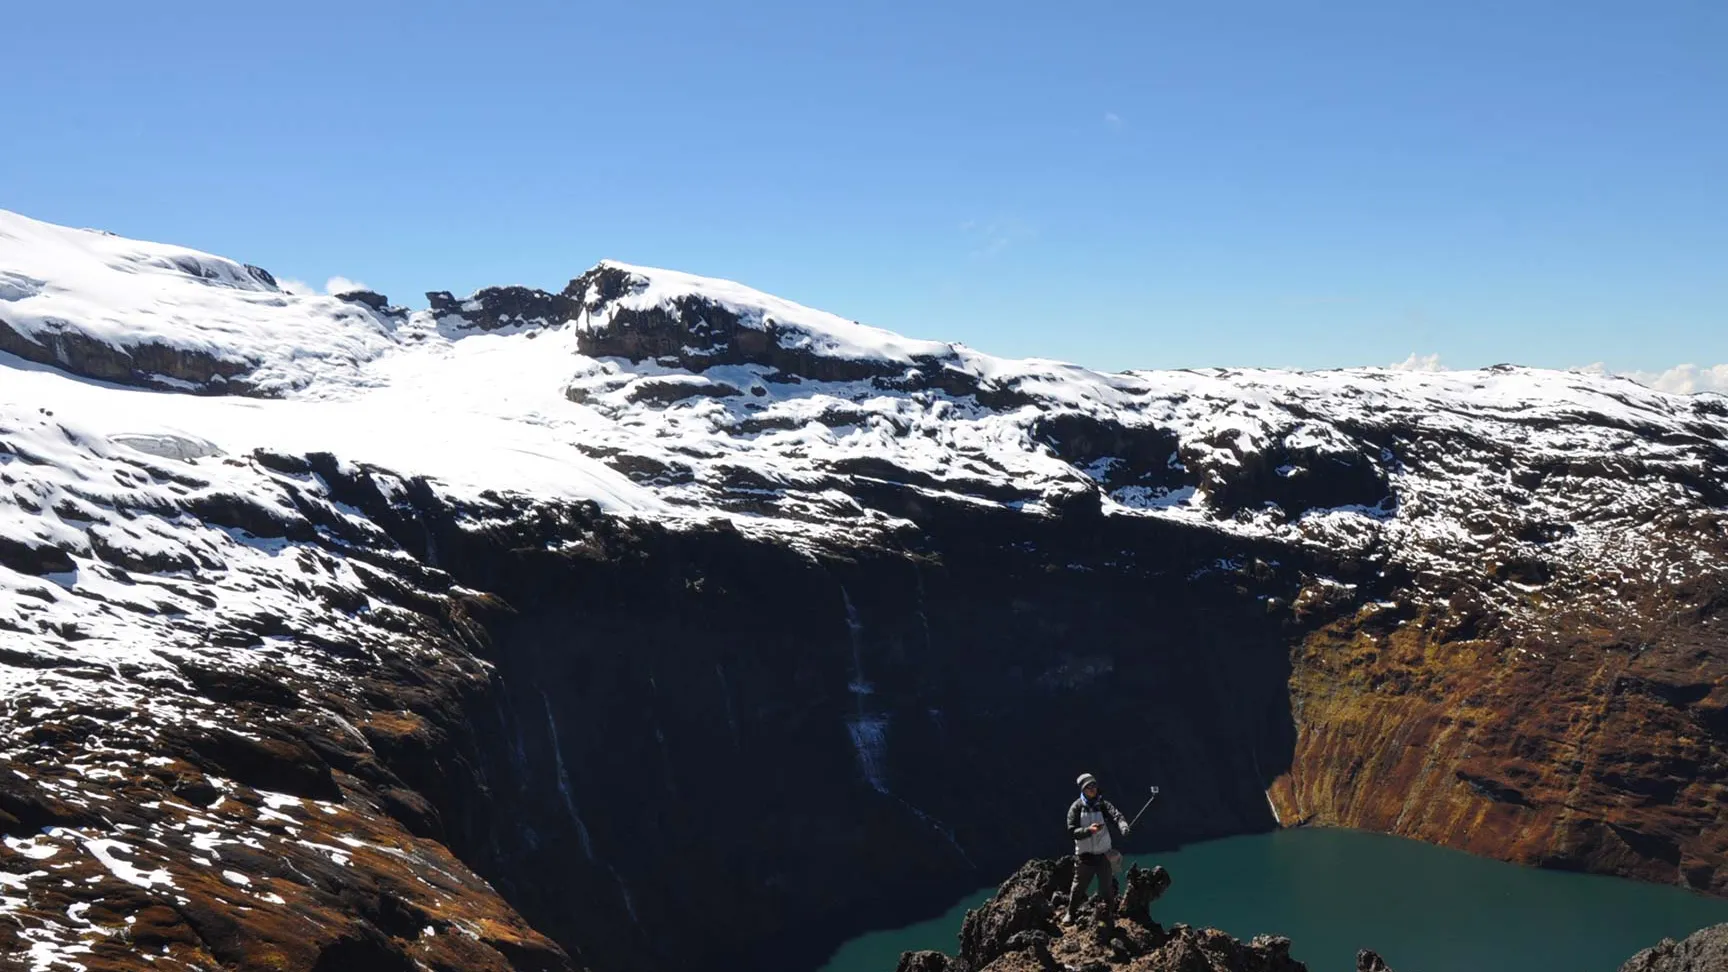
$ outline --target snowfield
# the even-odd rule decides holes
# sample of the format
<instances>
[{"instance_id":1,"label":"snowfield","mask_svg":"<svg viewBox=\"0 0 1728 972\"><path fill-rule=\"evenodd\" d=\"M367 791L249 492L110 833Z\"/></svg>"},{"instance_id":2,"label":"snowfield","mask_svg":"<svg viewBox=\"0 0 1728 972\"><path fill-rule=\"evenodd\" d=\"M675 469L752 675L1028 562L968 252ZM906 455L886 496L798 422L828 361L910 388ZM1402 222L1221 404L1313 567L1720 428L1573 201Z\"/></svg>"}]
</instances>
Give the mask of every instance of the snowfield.
<instances>
[{"instance_id":1,"label":"snowfield","mask_svg":"<svg viewBox=\"0 0 1728 972\"><path fill-rule=\"evenodd\" d=\"M208 355L248 373L259 388L274 392L306 387L326 375L346 373L395 346L387 327L359 307L330 297L301 297L284 294L266 272L184 247L134 241L93 230L68 229L0 211L0 316L18 335L37 340L73 331L114 347L128 349L151 345Z\"/></svg>"}]
</instances>

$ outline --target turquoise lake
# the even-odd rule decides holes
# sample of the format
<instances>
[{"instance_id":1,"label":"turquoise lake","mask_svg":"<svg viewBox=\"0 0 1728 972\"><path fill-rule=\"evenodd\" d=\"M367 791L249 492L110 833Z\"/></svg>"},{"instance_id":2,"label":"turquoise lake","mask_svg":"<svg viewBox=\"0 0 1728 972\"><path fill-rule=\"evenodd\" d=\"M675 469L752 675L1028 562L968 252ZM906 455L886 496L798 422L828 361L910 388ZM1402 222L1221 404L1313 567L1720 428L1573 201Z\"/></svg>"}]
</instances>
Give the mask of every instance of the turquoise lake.
<instances>
[{"instance_id":1,"label":"turquoise lake","mask_svg":"<svg viewBox=\"0 0 1728 972\"><path fill-rule=\"evenodd\" d=\"M1169 853L1132 858L1143 865L1162 864L1171 872L1173 886L1151 911L1156 921L1218 927L1244 940L1262 932L1291 937L1293 954L1315 972L1352 972L1358 948L1377 949L1397 972L1614 972L1631 955L1665 937L1680 938L1706 925L1728 922L1728 901L1701 897L1679 889L1605 877L1540 870L1503 863L1400 838L1348 830L1296 829L1194 844ZM901 929L871 933L847 942L820 972L892 972L902 950L935 949L953 954L964 912L986 900L995 888L982 889L938 918Z\"/></svg>"}]
</instances>

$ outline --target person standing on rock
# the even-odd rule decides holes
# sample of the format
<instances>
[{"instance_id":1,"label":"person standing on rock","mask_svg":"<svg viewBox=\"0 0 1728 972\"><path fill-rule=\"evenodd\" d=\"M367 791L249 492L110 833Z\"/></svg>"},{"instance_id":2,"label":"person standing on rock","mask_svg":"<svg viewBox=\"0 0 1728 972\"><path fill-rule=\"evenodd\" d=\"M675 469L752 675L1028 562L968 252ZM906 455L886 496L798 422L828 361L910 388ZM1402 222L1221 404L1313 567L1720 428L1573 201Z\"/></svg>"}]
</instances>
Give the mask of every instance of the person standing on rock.
<instances>
[{"instance_id":1,"label":"person standing on rock","mask_svg":"<svg viewBox=\"0 0 1728 972\"><path fill-rule=\"evenodd\" d=\"M1104 907L1104 923L1109 925L1114 923L1115 899L1113 871L1110 856L1112 842L1106 823L1107 817L1114 820L1120 833L1125 837L1129 831L1129 823L1121 812L1100 794L1098 782L1092 774L1084 773L1075 781L1081 788L1081 795L1067 810L1067 829L1074 842L1076 862L1073 882L1065 911L1065 921L1075 921L1077 908L1095 878Z\"/></svg>"}]
</instances>

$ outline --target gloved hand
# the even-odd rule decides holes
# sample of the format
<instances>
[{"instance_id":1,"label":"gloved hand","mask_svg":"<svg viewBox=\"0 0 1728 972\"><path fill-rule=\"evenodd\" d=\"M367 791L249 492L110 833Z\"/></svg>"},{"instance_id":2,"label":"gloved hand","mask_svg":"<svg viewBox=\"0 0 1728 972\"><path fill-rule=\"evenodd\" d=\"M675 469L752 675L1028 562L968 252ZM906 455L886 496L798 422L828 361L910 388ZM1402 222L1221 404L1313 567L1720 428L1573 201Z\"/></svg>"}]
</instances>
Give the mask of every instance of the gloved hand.
<instances>
[{"instance_id":1,"label":"gloved hand","mask_svg":"<svg viewBox=\"0 0 1728 972\"><path fill-rule=\"evenodd\" d=\"M1128 824L1121 825L1120 832L1123 837L1128 836L1130 832L1130 828Z\"/></svg>"}]
</instances>

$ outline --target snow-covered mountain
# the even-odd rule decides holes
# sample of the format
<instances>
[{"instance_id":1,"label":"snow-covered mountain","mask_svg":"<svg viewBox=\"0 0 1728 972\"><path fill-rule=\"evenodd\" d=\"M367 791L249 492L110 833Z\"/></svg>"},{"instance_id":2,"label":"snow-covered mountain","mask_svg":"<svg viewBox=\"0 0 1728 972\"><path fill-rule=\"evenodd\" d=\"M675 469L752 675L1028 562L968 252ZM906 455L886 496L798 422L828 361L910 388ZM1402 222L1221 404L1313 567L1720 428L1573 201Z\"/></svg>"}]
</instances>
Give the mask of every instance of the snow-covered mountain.
<instances>
[{"instance_id":1,"label":"snow-covered mountain","mask_svg":"<svg viewBox=\"0 0 1728 972\"><path fill-rule=\"evenodd\" d=\"M1378 827L1508 857L1728 890L1720 822L1728 687L1720 613L1728 603L1728 397L1666 395L1618 378L1507 367L1468 372L1211 370L1107 373L899 336L722 281L604 262L555 292L503 286L409 312L368 291L331 297L285 294L266 271L207 254L0 214L0 719L15 780L0 784L0 913L0 936L48 969L136 946L141 921L183 968L276 948L286 968L311 968L331 955L441 967L648 967L759 946L784 930L738 922L668 949L679 892L658 863L643 861L603 795L615 755L648 760L654 800L690 802L689 779L728 760L771 792L785 781L760 765L769 754L810 759L852 841L825 853L866 855L868 841L935 842L940 864L871 863L876 887L967 885L979 860L1020 860L1025 826L997 820L1025 795L906 796L901 781L988 761L1016 704L1059 711L1127 685L1252 709L1241 727L1137 713L1133 740L1095 757L1211 786L1170 829L1191 836L1267 825L1270 816ZM841 929L852 898L799 901L797 877L747 873L694 836L680 864ZM616 654L614 692L637 701L627 717L579 700ZM488 800L513 788L540 808L534 825L489 817ZM525 888L525 861L565 860L567 891ZM862 826L848 780L896 821ZM1029 763L1066 767L1070 754L1049 743ZM267 917L272 907L310 916L312 931Z\"/></svg>"},{"instance_id":2,"label":"snow-covered mountain","mask_svg":"<svg viewBox=\"0 0 1728 972\"><path fill-rule=\"evenodd\" d=\"M147 437L240 455L257 448L329 452L435 482L465 497L487 491L597 500L610 511L650 516L731 517L741 528L822 535L895 529L896 518L842 493L856 481L890 480L912 491L1006 505L1040 516L1077 505L1108 515L1166 517L1290 543L1373 543L1403 555L1424 536L1473 543L1464 521L1506 508L1538 533L1545 519L1573 528L1525 552L1560 556L1638 544L1639 526L1624 519L1656 503L1721 505L1720 452L1728 424L1728 396L1669 396L1614 377L1507 367L1470 372L1212 370L1105 374L1049 360L1005 360L941 342L910 340L723 281L604 262L558 294L496 287L461 300L434 293L432 312L391 309L378 295L298 296L280 293L267 272L195 251L52 226L9 214L0 223L5 350L56 369L15 374L8 398L56 404L63 421L90 422L94 435ZM127 386L246 396L217 402L62 381L62 369ZM1653 475L1645 479L1583 468L1622 454ZM1462 443L1444 458L1425 442Z\"/></svg>"}]
</instances>

